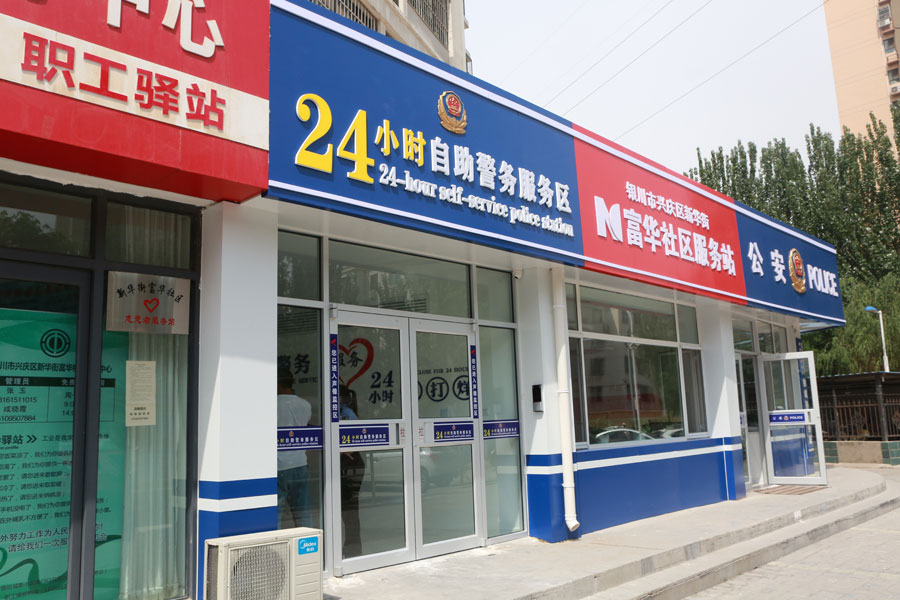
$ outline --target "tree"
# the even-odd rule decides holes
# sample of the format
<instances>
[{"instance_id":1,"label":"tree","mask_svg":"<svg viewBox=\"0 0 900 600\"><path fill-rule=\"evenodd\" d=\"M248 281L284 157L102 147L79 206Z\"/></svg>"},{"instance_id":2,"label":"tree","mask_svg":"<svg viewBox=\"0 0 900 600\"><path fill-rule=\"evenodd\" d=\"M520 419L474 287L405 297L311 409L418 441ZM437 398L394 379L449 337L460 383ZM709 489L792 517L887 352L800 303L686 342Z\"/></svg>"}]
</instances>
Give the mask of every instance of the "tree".
<instances>
[{"instance_id":1,"label":"tree","mask_svg":"<svg viewBox=\"0 0 900 600\"><path fill-rule=\"evenodd\" d=\"M726 154L721 147L705 159L698 148L698 166L687 172L688 176L737 200L835 245L841 278L847 327L804 335L804 345L817 351L817 371L821 374L882 370L880 334L870 315L863 310L866 305L875 305L884 312L889 356L900 360L900 263L900 168L893 148L900 148L900 109L894 107L892 131L872 115L865 133L855 135L846 129L837 144L831 135L812 125L806 139L806 156L789 147L784 139L771 141L761 149L751 142L745 147L741 141Z\"/></svg>"}]
</instances>

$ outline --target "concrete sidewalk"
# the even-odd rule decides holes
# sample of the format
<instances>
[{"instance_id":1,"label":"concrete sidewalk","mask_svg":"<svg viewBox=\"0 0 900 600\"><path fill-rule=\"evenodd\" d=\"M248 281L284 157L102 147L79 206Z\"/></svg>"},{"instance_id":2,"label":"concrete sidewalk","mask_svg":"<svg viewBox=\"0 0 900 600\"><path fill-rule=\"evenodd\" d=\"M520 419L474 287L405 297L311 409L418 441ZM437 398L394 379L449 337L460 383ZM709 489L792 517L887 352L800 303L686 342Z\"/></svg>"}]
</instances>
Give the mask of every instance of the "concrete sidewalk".
<instances>
[{"instance_id":1,"label":"concrete sidewalk","mask_svg":"<svg viewBox=\"0 0 900 600\"><path fill-rule=\"evenodd\" d=\"M681 598L794 551L813 542L900 506L900 485L882 478L876 469L865 470L837 467L828 469L829 486L804 495L774 495L749 492L741 501L719 503L633 522L586 535L578 540L551 544L528 538L419 561L330 579L325 582L326 599L365 600L416 598L443 599L520 599L557 598L571 600L579 598Z\"/></svg>"}]
</instances>

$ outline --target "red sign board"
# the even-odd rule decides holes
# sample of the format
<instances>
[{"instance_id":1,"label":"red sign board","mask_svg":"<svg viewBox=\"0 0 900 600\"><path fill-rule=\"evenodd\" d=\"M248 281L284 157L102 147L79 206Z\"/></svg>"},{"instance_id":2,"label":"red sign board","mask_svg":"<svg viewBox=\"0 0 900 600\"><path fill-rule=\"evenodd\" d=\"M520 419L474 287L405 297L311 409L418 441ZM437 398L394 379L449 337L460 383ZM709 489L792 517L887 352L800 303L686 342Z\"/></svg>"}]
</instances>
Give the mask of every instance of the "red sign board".
<instances>
[{"instance_id":1,"label":"red sign board","mask_svg":"<svg viewBox=\"0 0 900 600\"><path fill-rule=\"evenodd\" d=\"M681 182L688 180L656 164L656 173L617 155L639 158L632 153L584 130L576 127L580 131L603 142L614 151L607 152L576 138L575 149L585 262L585 268L655 284L663 283L677 289L743 302L745 290L740 247L733 200L715 193L716 200L685 187ZM649 162L641 157L643 165Z\"/></svg>"},{"instance_id":2,"label":"red sign board","mask_svg":"<svg viewBox=\"0 0 900 600\"><path fill-rule=\"evenodd\" d=\"M5 42L0 52L0 91L5 103L0 115L0 154L8 158L216 200L244 200L267 186L268 114L268 3L210 0L84 0L76 6L64 0L4 1L0 5L0 31Z\"/></svg>"}]
</instances>

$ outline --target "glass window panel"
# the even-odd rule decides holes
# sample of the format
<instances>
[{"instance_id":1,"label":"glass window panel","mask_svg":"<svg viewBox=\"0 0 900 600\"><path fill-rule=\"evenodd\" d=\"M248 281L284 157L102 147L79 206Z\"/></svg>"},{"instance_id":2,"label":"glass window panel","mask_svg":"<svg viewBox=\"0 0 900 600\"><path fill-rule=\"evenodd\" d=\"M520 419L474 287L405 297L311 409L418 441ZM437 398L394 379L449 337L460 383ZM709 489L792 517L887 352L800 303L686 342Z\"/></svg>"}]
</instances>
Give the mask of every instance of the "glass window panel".
<instances>
[{"instance_id":1,"label":"glass window panel","mask_svg":"<svg viewBox=\"0 0 900 600\"><path fill-rule=\"evenodd\" d=\"M742 319L733 319L732 322L734 349L741 350L750 352L754 351L752 323L750 321Z\"/></svg>"},{"instance_id":2,"label":"glass window panel","mask_svg":"<svg viewBox=\"0 0 900 600\"><path fill-rule=\"evenodd\" d=\"M773 329L775 352L778 353L784 353L789 352L788 345L787 328L775 325L774 324Z\"/></svg>"},{"instance_id":3,"label":"glass window panel","mask_svg":"<svg viewBox=\"0 0 900 600\"><path fill-rule=\"evenodd\" d=\"M278 306L277 366L277 428L316 427L307 431L312 435L322 436L321 389L321 310L287 306ZM322 528L322 464L321 449L294 449L278 448L277 453L278 497L279 528L306 527Z\"/></svg>"},{"instance_id":4,"label":"glass window panel","mask_svg":"<svg viewBox=\"0 0 900 600\"><path fill-rule=\"evenodd\" d=\"M515 342L515 332L510 329L479 327L480 347L481 380L479 389L482 414L482 419L518 419L518 411Z\"/></svg>"},{"instance_id":5,"label":"glass window panel","mask_svg":"<svg viewBox=\"0 0 900 600\"><path fill-rule=\"evenodd\" d=\"M584 382L582 374L582 362L581 343L578 338L570 338L569 342L572 395L574 425L576 442L587 442L587 430L585 416L584 397Z\"/></svg>"},{"instance_id":6,"label":"glass window panel","mask_svg":"<svg viewBox=\"0 0 900 600\"><path fill-rule=\"evenodd\" d=\"M636 368L638 421L642 432L656 438L676 438L685 436L683 419L681 385L678 361L678 349L646 345L632 345Z\"/></svg>"},{"instance_id":7,"label":"glass window panel","mask_svg":"<svg viewBox=\"0 0 900 600\"><path fill-rule=\"evenodd\" d=\"M87 256L90 252L90 239L92 203L90 199L9 185L0 183L0 246L57 253L68 255Z\"/></svg>"},{"instance_id":8,"label":"glass window panel","mask_svg":"<svg viewBox=\"0 0 900 600\"><path fill-rule=\"evenodd\" d=\"M573 284L565 284L566 297L566 301L568 325L568 330L578 330L577 298L576 297L576 286Z\"/></svg>"},{"instance_id":9,"label":"glass window panel","mask_svg":"<svg viewBox=\"0 0 900 600\"><path fill-rule=\"evenodd\" d=\"M773 427L771 431L771 442L774 476L779 477L794 477L817 476L821 474L821 464L817 449L815 426Z\"/></svg>"},{"instance_id":10,"label":"glass window panel","mask_svg":"<svg viewBox=\"0 0 900 600\"><path fill-rule=\"evenodd\" d=\"M340 455L341 485L342 553L344 558L373 554L405 547L406 543L404 489L403 449L392 450L355 452L346 450Z\"/></svg>"},{"instance_id":11,"label":"glass window panel","mask_svg":"<svg viewBox=\"0 0 900 600\"><path fill-rule=\"evenodd\" d=\"M754 432L759 430L759 417L756 370L754 364L755 359L749 357L741 359L741 368L742 372L744 397L746 404L747 425L748 431Z\"/></svg>"},{"instance_id":12,"label":"glass window panel","mask_svg":"<svg viewBox=\"0 0 900 600\"><path fill-rule=\"evenodd\" d=\"M321 287L319 245L318 238L288 232L280 231L278 235L278 296L312 300L321 300Z\"/></svg>"},{"instance_id":13,"label":"glass window panel","mask_svg":"<svg viewBox=\"0 0 900 600\"><path fill-rule=\"evenodd\" d=\"M4 410L0 414L0 449L3 478L0 502L0 556L5 564L1 568L0 587L4 598L23 597L42 599L66 598L70 504L73 414L82 407L76 401L73 380L75 376L78 297L78 287L27 281L0 280L0 377L3 381ZM32 362L40 364L45 371L40 377L33 371L22 368ZM20 385L8 386L6 377L16 378ZM43 542L27 548L28 539Z\"/></svg>"},{"instance_id":14,"label":"glass window panel","mask_svg":"<svg viewBox=\"0 0 900 600\"><path fill-rule=\"evenodd\" d=\"M338 332L339 354L339 380L350 392L341 401L341 419L378 420L402 418L401 382L405 372L401 367L399 330L356 326L339 326Z\"/></svg>"},{"instance_id":15,"label":"glass window panel","mask_svg":"<svg viewBox=\"0 0 900 600\"><path fill-rule=\"evenodd\" d=\"M428 544L475 534L475 522L472 457L472 444L436 447L419 448L423 544Z\"/></svg>"},{"instance_id":16,"label":"glass window panel","mask_svg":"<svg viewBox=\"0 0 900 600\"><path fill-rule=\"evenodd\" d=\"M708 431L705 397L703 385L702 364L700 350L682 350L684 374L685 401L688 423L688 429L690 433L699 433Z\"/></svg>"},{"instance_id":17,"label":"glass window panel","mask_svg":"<svg viewBox=\"0 0 900 600\"><path fill-rule=\"evenodd\" d=\"M677 305L678 324L679 328L680 341L686 343L699 343L699 338L697 322L697 313L694 307L683 305Z\"/></svg>"},{"instance_id":18,"label":"glass window panel","mask_svg":"<svg viewBox=\"0 0 900 600\"><path fill-rule=\"evenodd\" d=\"M615 441L626 441L618 439L635 431L637 424L634 407L635 398L632 355L626 343L585 339L583 341L589 439L591 443L609 443Z\"/></svg>"},{"instance_id":19,"label":"glass window panel","mask_svg":"<svg viewBox=\"0 0 900 600\"><path fill-rule=\"evenodd\" d=\"M582 326L585 331L616 335L675 341L676 335L674 304L661 301L590 288L581 287Z\"/></svg>"},{"instance_id":20,"label":"glass window panel","mask_svg":"<svg viewBox=\"0 0 900 600\"><path fill-rule=\"evenodd\" d=\"M184 565L186 560L186 509L187 425L189 344L187 335L116 332L104 332L102 358L104 369L101 389L99 470L95 556L94 598L103 600L180 597L187 594ZM126 382L131 376L127 361L145 361L152 366L150 376L155 378L155 395L152 423L133 423L126 420Z\"/></svg>"},{"instance_id":21,"label":"glass window panel","mask_svg":"<svg viewBox=\"0 0 900 600\"><path fill-rule=\"evenodd\" d=\"M523 531L524 526L521 469L519 438L484 439L486 511L488 538Z\"/></svg>"},{"instance_id":22,"label":"glass window panel","mask_svg":"<svg viewBox=\"0 0 900 600\"><path fill-rule=\"evenodd\" d=\"M469 378L468 343L467 336L417 331L416 339L418 417L425 419L471 416L471 404Z\"/></svg>"},{"instance_id":23,"label":"glass window panel","mask_svg":"<svg viewBox=\"0 0 900 600\"><path fill-rule=\"evenodd\" d=\"M185 269L190 268L191 248L191 218L187 215L119 204L110 202L107 209L106 238L106 255L109 260Z\"/></svg>"},{"instance_id":24,"label":"glass window panel","mask_svg":"<svg viewBox=\"0 0 900 600\"><path fill-rule=\"evenodd\" d=\"M478 315L479 319L510 322L514 321L512 295L512 280L510 273L482 268L477 268L478 288Z\"/></svg>"},{"instance_id":25,"label":"glass window panel","mask_svg":"<svg viewBox=\"0 0 900 600\"><path fill-rule=\"evenodd\" d=\"M760 352L769 353L775 353L775 348L771 324L763 322L757 322L757 326L759 349Z\"/></svg>"},{"instance_id":26,"label":"glass window panel","mask_svg":"<svg viewBox=\"0 0 900 600\"><path fill-rule=\"evenodd\" d=\"M468 267L464 265L397 252L334 241L329 244L330 300L339 303L467 318L471 316Z\"/></svg>"},{"instance_id":27,"label":"glass window panel","mask_svg":"<svg viewBox=\"0 0 900 600\"><path fill-rule=\"evenodd\" d=\"M783 362L765 362L764 364L767 401L768 411L789 409L786 393L785 380L783 366Z\"/></svg>"}]
</instances>

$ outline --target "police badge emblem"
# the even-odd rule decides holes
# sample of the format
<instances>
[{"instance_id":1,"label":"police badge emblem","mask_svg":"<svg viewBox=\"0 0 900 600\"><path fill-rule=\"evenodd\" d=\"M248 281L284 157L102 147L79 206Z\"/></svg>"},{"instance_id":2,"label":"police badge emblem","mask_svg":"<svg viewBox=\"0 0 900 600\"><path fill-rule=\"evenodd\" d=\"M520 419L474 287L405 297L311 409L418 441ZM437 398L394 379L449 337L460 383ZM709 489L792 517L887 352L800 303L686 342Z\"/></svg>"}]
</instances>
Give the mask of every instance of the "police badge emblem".
<instances>
[{"instance_id":1,"label":"police badge emblem","mask_svg":"<svg viewBox=\"0 0 900 600\"><path fill-rule=\"evenodd\" d=\"M789 254L789 270L793 288L798 293L803 294L806 290L806 279L803 262L799 252L797 249L792 249Z\"/></svg>"},{"instance_id":2,"label":"police badge emblem","mask_svg":"<svg viewBox=\"0 0 900 600\"><path fill-rule=\"evenodd\" d=\"M445 91L440 95L437 105L439 118L443 127L450 132L457 134L464 134L467 126L467 116L465 108L460 98L455 92L449 91Z\"/></svg>"}]
</instances>

